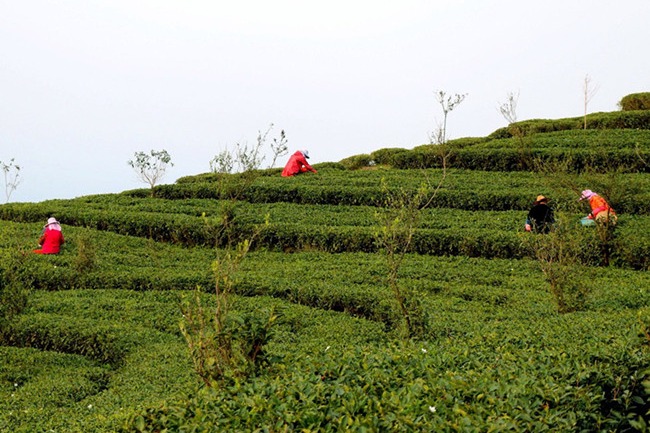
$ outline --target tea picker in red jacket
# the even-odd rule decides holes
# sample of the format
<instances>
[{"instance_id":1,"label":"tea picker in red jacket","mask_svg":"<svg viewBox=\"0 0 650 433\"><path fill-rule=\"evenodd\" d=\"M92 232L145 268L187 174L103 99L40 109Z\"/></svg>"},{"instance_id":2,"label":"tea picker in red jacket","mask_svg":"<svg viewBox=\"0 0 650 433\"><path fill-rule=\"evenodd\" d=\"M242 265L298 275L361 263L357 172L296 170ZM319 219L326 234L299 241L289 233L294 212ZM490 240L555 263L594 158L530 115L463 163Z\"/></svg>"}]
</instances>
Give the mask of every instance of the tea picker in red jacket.
<instances>
[{"instance_id":1,"label":"tea picker in red jacket","mask_svg":"<svg viewBox=\"0 0 650 433\"><path fill-rule=\"evenodd\" d=\"M307 161L309 154L308 150L299 150L294 153L290 158L282 172L282 177L288 177L304 173L308 171L315 173L318 171L311 167Z\"/></svg>"},{"instance_id":2,"label":"tea picker in red jacket","mask_svg":"<svg viewBox=\"0 0 650 433\"><path fill-rule=\"evenodd\" d=\"M61 245L65 243L60 223L54 218L52 217L48 219L47 223L44 227L43 232L38 242L41 247L42 248L32 251L37 254L59 254Z\"/></svg>"}]
</instances>

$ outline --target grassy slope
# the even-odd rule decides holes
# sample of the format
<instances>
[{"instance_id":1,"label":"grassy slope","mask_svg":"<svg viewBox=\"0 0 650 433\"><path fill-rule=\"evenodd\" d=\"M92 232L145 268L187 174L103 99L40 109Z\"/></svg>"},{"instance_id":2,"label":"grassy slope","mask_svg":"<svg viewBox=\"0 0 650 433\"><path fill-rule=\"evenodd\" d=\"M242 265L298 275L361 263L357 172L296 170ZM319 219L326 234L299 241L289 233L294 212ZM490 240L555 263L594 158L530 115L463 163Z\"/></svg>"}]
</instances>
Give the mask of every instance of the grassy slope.
<instances>
[{"instance_id":1,"label":"grassy slope","mask_svg":"<svg viewBox=\"0 0 650 433\"><path fill-rule=\"evenodd\" d=\"M593 429L597 419L611 416L610 392L650 357L641 342L639 317L650 305L649 274L616 268L591 268L584 271L593 290L585 311L558 316L537 267L531 261L409 255L403 269L402 282L421 291L433 328L428 340L412 345L393 347L391 296L384 284L385 266L381 254L256 251L246 259L238 290L237 310L253 312L272 305L282 310L281 324L270 350L281 359L268 376L260 376L238 389L225 392L230 404L213 397L212 413L240 407L244 412L230 412L229 418L239 417L249 426L273 421L306 428L320 421L343 429L346 415L378 430L410 423L414 429L467 430L498 426L518 430L542 426L567 431L577 426ZM205 409L205 400L184 403L186 395L193 394L197 383L179 329L179 297L197 284L210 287L213 250L201 247L189 248L90 229L98 266L80 279L75 277L76 240L87 230L65 226L69 244L59 257L28 257L25 266L41 279L54 278L47 286L57 291L33 291L27 309L18 317L13 345L0 347L0 431L104 431L117 428L134 413L175 403ZM372 210L279 204L253 206L258 216L267 212L279 220L288 213L304 222L372 227ZM0 256L7 261L19 250L29 250L41 223L0 222ZM106 197L116 211L165 212L165 201ZM424 224L455 229L472 218L465 211L441 210L441 218L427 218ZM515 230L524 212L511 209L487 219L486 225ZM315 364L330 372L332 382L311 386ZM206 201L186 201L182 212L199 216L209 205ZM310 411L336 413L328 418L300 418ZM327 185L327 169L307 181ZM313 395L284 408L305 388ZM529 174L512 175L512 181L527 185ZM69 281L84 281L94 289L67 285ZM265 405L253 403L256 394L266 398ZM375 422L371 410L386 412ZM352 182L363 182L364 176L354 174ZM272 414L274 407L285 415Z\"/></svg>"}]
</instances>

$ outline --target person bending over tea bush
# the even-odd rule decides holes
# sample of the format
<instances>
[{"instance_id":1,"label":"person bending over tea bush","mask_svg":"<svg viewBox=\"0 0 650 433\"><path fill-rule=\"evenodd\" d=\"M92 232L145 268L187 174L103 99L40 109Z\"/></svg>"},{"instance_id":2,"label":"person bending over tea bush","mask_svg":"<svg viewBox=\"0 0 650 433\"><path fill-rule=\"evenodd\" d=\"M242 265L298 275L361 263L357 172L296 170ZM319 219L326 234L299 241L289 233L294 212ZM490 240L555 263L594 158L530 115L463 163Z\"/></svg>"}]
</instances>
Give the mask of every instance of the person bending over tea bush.
<instances>
[{"instance_id":1,"label":"person bending over tea bush","mask_svg":"<svg viewBox=\"0 0 650 433\"><path fill-rule=\"evenodd\" d=\"M309 171L316 173L318 171L311 167L307 161L309 154L308 150L297 151L291 156L282 172L282 177L289 177Z\"/></svg>"},{"instance_id":2,"label":"person bending over tea bush","mask_svg":"<svg viewBox=\"0 0 650 433\"><path fill-rule=\"evenodd\" d=\"M553 210L548 204L548 198L542 195L538 195L536 199L533 203L533 205L528 214L525 225L525 230L529 232L548 234L555 221Z\"/></svg>"},{"instance_id":3,"label":"person bending over tea bush","mask_svg":"<svg viewBox=\"0 0 650 433\"><path fill-rule=\"evenodd\" d=\"M60 251L61 245L65 243L65 240L62 233L62 229L60 224L54 217L50 217L47 222L40 237L38 242L41 247L42 248L32 251L37 254L58 254Z\"/></svg>"},{"instance_id":4,"label":"person bending over tea bush","mask_svg":"<svg viewBox=\"0 0 650 433\"><path fill-rule=\"evenodd\" d=\"M616 214L613 208L609 205L605 199L598 194L588 189L582 191L579 201L588 200L591 210L589 214L581 219L581 223L584 225L592 225L596 222L616 224L617 218Z\"/></svg>"}]
</instances>

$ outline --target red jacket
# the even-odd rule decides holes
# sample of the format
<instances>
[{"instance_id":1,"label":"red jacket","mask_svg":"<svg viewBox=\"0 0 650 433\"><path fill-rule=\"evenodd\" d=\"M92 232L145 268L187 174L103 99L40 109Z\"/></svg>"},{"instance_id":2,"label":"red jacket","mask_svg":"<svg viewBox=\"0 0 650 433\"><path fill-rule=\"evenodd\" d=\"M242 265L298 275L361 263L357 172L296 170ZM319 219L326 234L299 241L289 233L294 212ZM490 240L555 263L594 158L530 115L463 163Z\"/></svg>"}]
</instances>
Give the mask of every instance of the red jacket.
<instances>
[{"instance_id":1,"label":"red jacket","mask_svg":"<svg viewBox=\"0 0 650 433\"><path fill-rule=\"evenodd\" d=\"M42 236L41 236L38 244L42 246L41 253L44 254L58 254L60 251L60 247L65 241L62 232L58 230L46 229Z\"/></svg>"},{"instance_id":2,"label":"red jacket","mask_svg":"<svg viewBox=\"0 0 650 433\"><path fill-rule=\"evenodd\" d=\"M285 167L282 173L282 176L287 177L302 173L309 171L316 173L317 171L310 166L306 159L301 151L296 151L290 158Z\"/></svg>"}]
</instances>

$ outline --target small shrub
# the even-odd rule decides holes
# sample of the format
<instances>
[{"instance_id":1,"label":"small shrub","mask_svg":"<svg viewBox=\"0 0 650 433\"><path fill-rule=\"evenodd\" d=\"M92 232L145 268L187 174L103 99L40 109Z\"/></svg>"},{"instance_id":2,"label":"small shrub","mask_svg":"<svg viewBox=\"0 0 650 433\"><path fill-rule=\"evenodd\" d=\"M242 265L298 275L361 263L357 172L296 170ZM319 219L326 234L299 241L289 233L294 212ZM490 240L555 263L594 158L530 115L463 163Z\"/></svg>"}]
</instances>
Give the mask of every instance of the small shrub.
<instances>
[{"instance_id":1,"label":"small shrub","mask_svg":"<svg viewBox=\"0 0 650 433\"><path fill-rule=\"evenodd\" d=\"M406 152L411 152L406 149L400 148L385 148L374 151L370 155L371 159L377 164L384 165L394 165L396 156Z\"/></svg>"},{"instance_id":2,"label":"small shrub","mask_svg":"<svg viewBox=\"0 0 650 433\"><path fill-rule=\"evenodd\" d=\"M576 227L563 214L557 221L550 233L546 234L525 234L524 243L530 247L549 286L549 290L556 304L559 313L568 313L584 309L590 289L588 280L583 276L584 270L579 261L580 253L583 246L583 240L578 231L582 227Z\"/></svg>"},{"instance_id":3,"label":"small shrub","mask_svg":"<svg viewBox=\"0 0 650 433\"><path fill-rule=\"evenodd\" d=\"M77 238L76 243L77 249L77 253L73 261L73 266L77 272L85 272L93 270L96 265L96 253L91 234L89 230L84 230Z\"/></svg>"},{"instance_id":4,"label":"small shrub","mask_svg":"<svg viewBox=\"0 0 650 433\"><path fill-rule=\"evenodd\" d=\"M650 92L640 93L630 94L623 97L619 103L619 107L624 111L646 110L650 110Z\"/></svg>"},{"instance_id":5,"label":"small shrub","mask_svg":"<svg viewBox=\"0 0 650 433\"><path fill-rule=\"evenodd\" d=\"M345 158L339 162L346 168L350 170L354 170L370 166L372 161L373 161L370 155L366 154L361 154Z\"/></svg>"}]
</instances>

